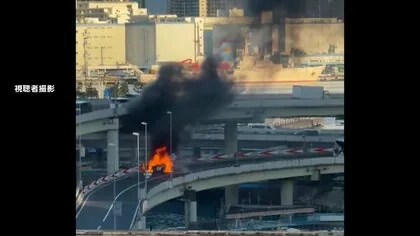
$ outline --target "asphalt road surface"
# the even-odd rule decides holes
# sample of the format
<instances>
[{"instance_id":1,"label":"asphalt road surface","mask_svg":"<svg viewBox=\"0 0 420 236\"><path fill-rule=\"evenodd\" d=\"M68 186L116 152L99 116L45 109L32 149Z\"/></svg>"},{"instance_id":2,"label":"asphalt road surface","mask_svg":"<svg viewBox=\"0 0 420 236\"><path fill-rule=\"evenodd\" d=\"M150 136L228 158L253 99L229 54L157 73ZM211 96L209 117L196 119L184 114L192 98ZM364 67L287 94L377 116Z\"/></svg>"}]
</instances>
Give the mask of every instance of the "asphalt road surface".
<instances>
[{"instance_id":1,"label":"asphalt road surface","mask_svg":"<svg viewBox=\"0 0 420 236\"><path fill-rule=\"evenodd\" d=\"M112 182L109 184L99 188L89 194L76 212L76 228L84 230L114 230L114 220L112 207L114 192L114 186ZM116 209L120 208L121 210L119 215L117 209L116 224L116 230L125 230L129 229L134 219L138 203L137 198L137 176L136 174L124 179L117 180L115 186L116 186ZM163 181L169 179L169 175L153 175L148 181L148 188L153 187ZM144 188L144 176L140 175L141 188ZM117 205L121 204L121 208L117 206Z\"/></svg>"}]
</instances>

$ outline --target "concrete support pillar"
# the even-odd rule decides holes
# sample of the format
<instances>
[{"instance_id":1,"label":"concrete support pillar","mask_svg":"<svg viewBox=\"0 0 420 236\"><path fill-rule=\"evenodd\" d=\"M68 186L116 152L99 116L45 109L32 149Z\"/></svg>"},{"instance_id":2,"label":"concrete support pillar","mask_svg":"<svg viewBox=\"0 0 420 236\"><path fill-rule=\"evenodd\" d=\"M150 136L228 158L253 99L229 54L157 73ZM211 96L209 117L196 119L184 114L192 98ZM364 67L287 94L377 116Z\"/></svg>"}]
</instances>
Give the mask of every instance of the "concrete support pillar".
<instances>
[{"instance_id":1,"label":"concrete support pillar","mask_svg":"<svg viewBox=\"0 0 420 236\"><path fill-rule=\"evenodd\" d=\"M107 174L111 174L119 170L119 131L117 130L108 130L107 133Z\"/></svg>"},{"instance_id":2,"label":"concrete support pillar","mask_svg":"<svg viewBox=\"0 0 420 236\"><path fill-rule=\"evenodd\" d=\"M146 229L146 215L143 215L143 208L145 208L147 204L147 200L144 200L144 199L146 195L145 188L141 188L139 191L139 196L141 200L140 206L138 210L139 211L137 214L137 220L133 226L132 229L142 230Z\"/></svg>"},{"instance_id":3,"label":"concrete support pillar","mask_svg":"<svg viewBox=\"0 0 420 236\"><path fill-rule=\"evenodd\" d=\"M140 220L136 221L137 222L133 225L133 229L140 230L145 230L146 228L146 217L140 217Z\"/></svg>"},{"instance_id":4,"label":"concrete support pillar","mask_svg":"<svg viewBox=\"0 0 420 236\"><path fill-rule=\"evenodd\" d=\"M185 227L188 229L190 221L189 222L190 217L189 214L190 216L190 211L189 209L190 205L188 200L186 199L184 202L184 219Z\"/></svg>"},{"instance_id":5,"label":"concrete support pillar","mask_svg":"<svg viewBox=\"0 0 420 236\"><path fill-rule=\"evenodd\" d=\"M284 206L292 206L293 204L293 191L294 187L293 182L294 181L288 180L281 182L281 205Z\"/></svg>"},{"instance_id":6,"label":"concrete support pillar","mask_svg":"<svg viewBox=\"0 0 420 236\"><path fill-rule=\"evenodd\" d=\"M226 208L227 208L232 205L238 205L239 191L239 187L240 186L236 185L225 186L225 202Z\"/></svg>"},{"instance_id":7,"label":"concrete support pillar","mask_svg":"<svg viewBox=\"0 0 420 236\"><path fill-rule=\"evenodd\" d=\"M201 148L199 147L194 147L193 150L193 157L196 158L201 158Z\"/></svg>"},{"instance_id":8,"label":"concrete support pillar","mask_svg":"<svg viewBox=\"0 0 420 236\"><path fill-rule=\"evenodd\" d=\"M225 150L226 155L233 157L234 154L238 151L237 130L237 123L235 122L230 122L225 124L224 129L225 149Z\"/></svg>"},{"instance_id":9,"label":"concrete support pillar","mask_svg":"<svg viewBox=\"0 0 420 236\"><path fill-rule=\"evenodd\" d=\"M190 223L196 223L197 221L197 201L190 201L189 212Z\"/></svg>"},{"instance_id":10,"label":"concrete support pillar","mask_svg":"<svg viewBox=\"0 0 420 236\"><path fill-rule=\"evenodd\" d=\"M318 170L313 170L313 172L310 178L311 181L319 181L320 179L320 171Z\"/></svg>"},{"instance_id":11,"label":"concrete support pillar","mask_svg":"<svg viewBox=\"0 0 420 236\"><path fill-rule=\"evenodd\" d=\"M193 227L197 222L197 205L196 194L195 190L186 190L184 193L184 203L185 225L187 229Z\"/></svg>"}]
</instances>

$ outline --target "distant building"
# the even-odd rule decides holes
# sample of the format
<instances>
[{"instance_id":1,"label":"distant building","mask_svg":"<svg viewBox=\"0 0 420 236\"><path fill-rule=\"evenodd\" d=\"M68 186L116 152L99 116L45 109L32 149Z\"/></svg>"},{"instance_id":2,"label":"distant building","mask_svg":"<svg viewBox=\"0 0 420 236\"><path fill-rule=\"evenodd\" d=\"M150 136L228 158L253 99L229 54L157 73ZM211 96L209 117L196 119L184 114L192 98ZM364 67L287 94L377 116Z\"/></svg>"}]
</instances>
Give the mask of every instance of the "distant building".
<instances>
[{"instance_id":1,"label":"distant building","mask_svg":"<svg viewBox=\"0 0 420 236\"><path fill-rule=\"evenodd\" d=\"M198 60L204 53L203 20L200 18L182 18L170 17L168 18L155 18L149 22L145 23L135 23L126 25L126 58L128 63L143 67L148 67L152 65L158 64L171 61L182 61L190 59L194 62Z\"/></svg>"},{"instance_id":2,"label":"distant building","mask_svg":"<svg viewBox=\"0 0 420 236\"><path fill-rule=\"evenodd\" d=\"M168 0L168 13L177 15L181 17L185 16L188 17L216 17L218 10L228 10L234 8L243 8L244 4L244 0Z\"/></svg>"},{"instance_id":3,"label":"distant building","mask_svg":"<svg viewBox=\"0 0 420 236\"><path fill-rule=\"evenodd\" d=\"M148 10L149 14L157 15L160 14L168 14L168 0L145 0L145 7Z\"/></svg>"},{"instance_id":4,"label":"distant building","mask_svg":"<svg viewBox=\"0 0 420 236\"><path fill-rule=\"evenodd\" d=\"M125 24L76 24L76 70L81 72L84 71L85 64L85 60L88 66L111 65L126 64L125 41L126 43Z\"/></svg>"},{"instance_id":5,"label":"distant building","mask_svg":"<svg viewBox=\"0 0 420 236\"><path fill-rule=\"evenodd\" d=\"M134 16L147 15L147 9L139 8L139 4L135 2L123 0L114 0L92 1L81 1L79 0L76 4L76 23L118 23L122 24L124 23L128 23L131 17Z\"/></svg>"}]
</instances>

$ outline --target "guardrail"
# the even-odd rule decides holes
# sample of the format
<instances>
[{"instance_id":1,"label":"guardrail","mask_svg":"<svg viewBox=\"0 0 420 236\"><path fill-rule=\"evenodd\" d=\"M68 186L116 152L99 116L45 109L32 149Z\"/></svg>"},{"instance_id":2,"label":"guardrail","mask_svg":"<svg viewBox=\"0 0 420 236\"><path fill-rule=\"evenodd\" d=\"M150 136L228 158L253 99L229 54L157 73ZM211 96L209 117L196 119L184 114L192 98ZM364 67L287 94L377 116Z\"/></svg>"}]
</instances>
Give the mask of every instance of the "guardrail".
<instances>
[{"instance_id":1,"label":"guardrail","mask_svg":"<svg viewBox=\"0 0 420 236\"><path fill-rule=\"evenodd\" d=\"M84 195L81 187L80 186L79 184L76 188L76 210L79 207L82 202L83 198Z\"/></svg>"},{"instance_id":2,"label":"guardrail","mask_svg":"<svg viewBox=\"0 0 420 236\"><path fill-rule=\"evenodd\" d=\"M255 134L237 133L237 141L246 141L244 140L253 141L273 141L296 142L302 142L302 143L306 142L310 143L311 142L334 142L338 138L344 136L339 134L335 135L321 136L306 136L304 137L300 135L289 135L267 134ZM192 136L192 140L224 140L224 134L214 133L210 134L202 133L194 133Z\"/></svg>"},{"instance_id":3,"label":"guardrail","mask_svg":"<svg viewBox=\"0 0 420 236\"><path fill-rule=\"evenodd\" d=\"M275 147L255 152L238 152L233 155L228 155L224 153L210 156L206 156L193 160L198 161L204 162L209 161L217 161L221 160L232 159L236 156L241 159L251 157L257 157L261 158L278 156L293 157L293 155L297 155L305 153L312 154L333 154L333 148L324 148L320 147L312 148L308 148L306 151L302 148Z\"/></svg>"},{"instance_id":4,"label":"guardrail","mask_svg":"<svg viewBox=\"0 0 420 236\"><path fill-rule=\"evenodd\" d=\"M110 182L115 179L115 180L120 179L127 177L130 173L137 172L139 168L135 167L131 167L133 168L126 169L122 169L114 173L103 177L98 179L99 180L94 181L90 184L84 187L83 191L82 192L84 195L85 196L94 190L104 185L105 184Z\"/></svg>"},{"instance_id":5,"label":"guardrail","mask_svg":"<svg viewBox=\"0 0 420 236\"><path fill-rule=\"evenodd\" d=\"M154 231L150 232L144 231L135 232L131 231L117 231L113 232L99 231L76 231L76 235L85 236L97 236L101 235L106 236L124 236L128 235L137 236L148 236L152 235L157 236L157 235L162 236L195 236L208 235L227 236L231 235L238 236L252 236L256 235L263 236L328 236L344 236L344 232L303 232L305 231L297 232L292 232L270 231L209 231L188 231L174 232Z\"/></svg>"}]
</instances>

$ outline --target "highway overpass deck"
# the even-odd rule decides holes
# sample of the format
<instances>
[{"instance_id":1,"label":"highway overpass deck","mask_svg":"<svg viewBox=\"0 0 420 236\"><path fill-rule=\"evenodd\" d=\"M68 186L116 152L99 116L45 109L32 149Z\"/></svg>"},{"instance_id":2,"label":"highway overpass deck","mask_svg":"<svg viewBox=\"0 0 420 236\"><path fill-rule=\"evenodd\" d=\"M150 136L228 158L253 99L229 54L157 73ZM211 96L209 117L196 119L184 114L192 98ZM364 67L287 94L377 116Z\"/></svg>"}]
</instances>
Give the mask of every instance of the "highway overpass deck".
<instances>
[{"instance_id":1,"label":"highway overpass deck","mask_svg":"<svg viewBox=\"0 0 420 236\"><path fill-rule=\"evenodd\" d=\"M251 98L248 100L234 100L231 105L221 110L203 123L224 123L234 121L240 123L259 122L263 122L265 118L270 118L306 116L335 116L344 114L344 98L312 99L295 99L291 98L279 99L269 99L259 100ZM106 131L112 129L119 129L120 125L115 118L126 115L128 110L122 106L115 109L100 110L87 113L76 116L76 135L84 135L92 133Z\"/></svg>"}]
</instances>

